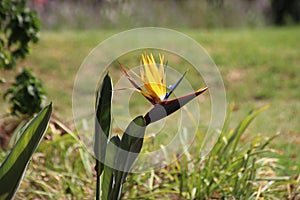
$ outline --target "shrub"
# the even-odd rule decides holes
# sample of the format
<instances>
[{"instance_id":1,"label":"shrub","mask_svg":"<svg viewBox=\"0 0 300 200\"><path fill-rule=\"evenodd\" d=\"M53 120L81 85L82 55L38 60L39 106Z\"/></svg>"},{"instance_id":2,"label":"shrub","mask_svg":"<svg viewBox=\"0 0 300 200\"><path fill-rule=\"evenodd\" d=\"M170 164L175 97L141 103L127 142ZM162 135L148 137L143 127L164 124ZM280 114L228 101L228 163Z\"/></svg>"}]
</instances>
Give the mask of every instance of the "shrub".
<instances>
[{"instance_id":1,"label":"shrub","mask_svg":"<svg viewBox=\"0 0 300 200\"><path fill-rule=\"evenodd\" d=\"M26 8L26 0L2 0L0 3L0 69L10 69L15 67L17 59L24 59L28 55L29 51L29 42L37 42L38 38L39 24L39 20L36 13Z\"/></svg>"},{"instance_id":2,"label":"shrub","mask_svg":"<svg viewBox=\"0 0 300 200\"><path fill-rule=\"evenodd\" d=\"M20 74L16 76L16 82L12 85L10 87L4 94L4 98L9 98L9 101L11 105L11 113L15 115L26 114L30 116L40 111L46 98L44 89L42 86L41 82L33 75L31 71L27 69L23 69L21 73Z\"/></svg>"}]
</instances>

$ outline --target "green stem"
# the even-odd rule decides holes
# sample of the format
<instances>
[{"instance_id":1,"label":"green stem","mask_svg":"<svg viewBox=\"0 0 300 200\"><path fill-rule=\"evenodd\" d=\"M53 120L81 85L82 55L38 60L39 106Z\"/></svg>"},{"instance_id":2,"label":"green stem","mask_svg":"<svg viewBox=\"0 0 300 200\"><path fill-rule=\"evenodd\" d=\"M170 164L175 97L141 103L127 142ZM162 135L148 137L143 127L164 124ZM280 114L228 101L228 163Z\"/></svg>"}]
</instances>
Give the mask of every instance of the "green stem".
<instances>
[{"instance_id":1,"label":"green stem","mask_svg":"<svg viewBox=\"0 0 300 200\"><path fill-rule=\"evenodd\" d=\"M122 190L122 183L119 179L119 181L116 181L116 183L115 187L112 192L112 200L119 200L121 199L121 195L120 194ZM122 172L117 172L120 173L122 174Z\"/></svg>"},{"instance_id":2,"label":"green stem","mask_svg":"<svg viewBox=\"0 0 300 200\"><path fill-rule=\"evenodd\" d=\"M97 173L96 178L97 178L96 183L96 200L101 200L101 173L100 175L98 166L100 166L100 163L97 159L96 161L96 165L95 170L96 168L96 175Z\"/></svg>"}]
</instances>

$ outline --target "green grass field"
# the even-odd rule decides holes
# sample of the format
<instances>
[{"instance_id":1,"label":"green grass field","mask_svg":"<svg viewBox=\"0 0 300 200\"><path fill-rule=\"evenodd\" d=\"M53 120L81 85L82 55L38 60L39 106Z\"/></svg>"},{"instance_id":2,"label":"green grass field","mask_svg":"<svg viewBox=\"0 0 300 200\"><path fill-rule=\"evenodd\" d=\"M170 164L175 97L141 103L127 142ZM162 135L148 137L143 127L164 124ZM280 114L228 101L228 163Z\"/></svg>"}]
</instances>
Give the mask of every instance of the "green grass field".
<instances>
[{"instance_id":1,"label":"green grass field","mask_svg":"<svg viewBox=\"0 0 300 200\"><path fill-rule=\"evenodd\" d=\"M300 51L298 43L300 37L298 33L300 28L288 28L286 29L274 28L259 30L213 30L209 31L193 30L186 30L182 32L199 42L209 53L219 68L223 77L226 89L228 102L235 105L238 110L233 115L233 121L236 121L252 108L266 104L270 104L270 108L259 116L251 127L255 133L271 135L281 132L281 135L278 140L280 149L289 160L293 161L295 156L300 160L295 151L287 153L285 150L297 148L299 143L300 117L300 93L298 89L300 81ZM33 47L32 54L24 65L32 67L35 72L43 82L48 92L48 100L53 102L58 114L67 121L72 120L71 105L71 99L73 83L77 71L84 59L93 48L102 41L118 31L88 31L86 32L42 32L40 43Z\"/></svg>"},{"instance_id":2,"label":"green grass field","mask_svg":"<svg viewBox=\"0 0 300 200\"><path fill-rule=\"evenodd\" d=\"M252 108L268 104L270 105L269 109L261 113L248 129L249 139L255 135L270 136L281 133L270 145L278 154L279 164L286 167L282 171L278 170L279 174L292 176L300 173L300 155L296 152L300 152L300 94L299 90L300 76L300 50L299 46L300 36L300 27L289 27L287 28L240 29L212 30L180 30L200 43L209 53L221 72L225 84L228 103L234 106L234 111L231 115L231 122L230 127L234 127ZM79 31L41 32L39 44L33 46L31 54L27 60L19 66L29 66L43 83L47 92L48 102L52 101L54 105L54 112L65 122L72 122L72 92L74 79L77 71L84 59L93 48L102 41L119 31L98 30L100 31ZM54 142L42 144L40 153L34 159L41 159L44 165L34 170L30 169L26 176L28 177L21 187L20 200L26 192L23 185L35 183L38 172L56 177L58 182L61 176L67 177L62 181L69 187L63 188L58 184L57 192L53 187L54 183L47 185L47 176L42 176L36 181L43 186L32 186L31 191L34 196L34 187L41 187L50 192L43 197L45 198L55 192L63 193L82 192L75 197L80 199L90 192L94 193L88 185L93 181L85 178L86 172L81 174L81 170L86 170L90 178L92 169L87 166L81 166L81 169L75 169L79 176L73 177L71 172L76 163L71 163L70 158L75 159L71 149L67 147L71 139L66 137L66 141L63 145ZM55 155L59 153L46 150L51 145L57 145L68 152L62 155L61 160L53 158L47 158L48 153ZM57 168L50 169L46 167L48 162L55 162ZM5 105L1 99L1 113L5 112ZM84 153L79 152L81 159L89 160ZM1 72L0 76L10 77L11 73ZM72 188L75 181L77 186L82 189ZM58 195L54 198L63 198Z\"/></svg>"}]
</instances>

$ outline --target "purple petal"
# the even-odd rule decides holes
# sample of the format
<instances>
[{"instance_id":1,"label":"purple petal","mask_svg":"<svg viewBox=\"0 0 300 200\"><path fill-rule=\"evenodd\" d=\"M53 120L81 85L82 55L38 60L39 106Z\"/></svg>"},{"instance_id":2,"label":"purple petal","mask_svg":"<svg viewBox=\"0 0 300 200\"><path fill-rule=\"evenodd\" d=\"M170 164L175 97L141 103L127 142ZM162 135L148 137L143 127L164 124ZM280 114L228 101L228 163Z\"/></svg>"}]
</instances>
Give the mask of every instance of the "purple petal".
<instances>
[{"instance_id":1,"label":"purple petal","mask_svg":"<svg viewBox=\"0 0 300 200\"><path fill-rule=\"evenodd\" d=\"M182 76L175 84L171 85L169 89L170 89L170 92L166 93L166 97L165 95L164 100L167 100L169 97L181 82L186 74L188 72L186 71Z\"/></svg>"}]
</instances>

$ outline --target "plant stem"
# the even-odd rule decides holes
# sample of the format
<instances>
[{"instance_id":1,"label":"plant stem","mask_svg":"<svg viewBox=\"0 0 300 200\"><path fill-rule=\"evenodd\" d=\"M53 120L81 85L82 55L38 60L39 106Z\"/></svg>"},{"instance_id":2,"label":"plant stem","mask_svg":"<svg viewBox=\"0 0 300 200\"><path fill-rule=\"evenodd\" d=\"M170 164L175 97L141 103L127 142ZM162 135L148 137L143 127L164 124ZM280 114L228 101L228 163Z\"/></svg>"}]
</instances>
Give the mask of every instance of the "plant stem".
<instances>
[{"instance_id":1,"label":"plant stem","mask_svg":"<svg viewBox=\"0 0 300 200\"><path fill-rule=\"evenodd\" d=\"M96 184L96 200L101 200L101 173L100 175L98 165L99 167L100 163L96 158L96 168L95 166L96 174L96 179L97 177Z\"/></svg>"}]
</instances>

